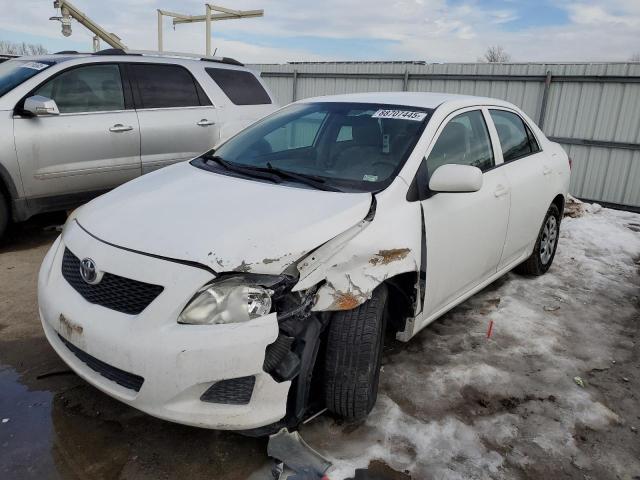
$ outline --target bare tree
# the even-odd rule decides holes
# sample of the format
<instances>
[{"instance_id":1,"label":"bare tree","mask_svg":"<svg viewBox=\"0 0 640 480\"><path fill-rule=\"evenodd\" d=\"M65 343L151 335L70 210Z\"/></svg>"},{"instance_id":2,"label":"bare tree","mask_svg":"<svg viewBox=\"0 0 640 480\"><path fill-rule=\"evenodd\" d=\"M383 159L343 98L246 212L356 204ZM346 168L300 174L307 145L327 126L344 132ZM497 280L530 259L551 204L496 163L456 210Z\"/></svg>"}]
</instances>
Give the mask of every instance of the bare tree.
<instances>
[{"instance_id":1,"label":"bare tree","mask_svg":"<svg viewBox=\"0 0 640 480\"><path fill-rule=\"evenodd\" d=\"M13 42L5 40L0 40L0 54L17 55L39 55L48 53L48 50L41 44L34 44L23 42Z\"/></svg>"},{"instance_id":2,"label":"bare tree","mask_svg":"<svg viewBox=\"0 0 640 480\"><path fill-rule=\"evenodd\" d=\"M639 52L632 55L629 60L632 62L640 62L640 52Z\"/></svg>"},{"instance_id":3,"label":"bare tree","mask_svg":"<svg viewBox=\"0 0 640 480\"><path fill-rule=\"evenodd\" d=\"M501 45L497 45L488 47L484 55L481 60L485 62L492 63L505 63L511 61L511 57Z\"/></svg>"}]
</instances>

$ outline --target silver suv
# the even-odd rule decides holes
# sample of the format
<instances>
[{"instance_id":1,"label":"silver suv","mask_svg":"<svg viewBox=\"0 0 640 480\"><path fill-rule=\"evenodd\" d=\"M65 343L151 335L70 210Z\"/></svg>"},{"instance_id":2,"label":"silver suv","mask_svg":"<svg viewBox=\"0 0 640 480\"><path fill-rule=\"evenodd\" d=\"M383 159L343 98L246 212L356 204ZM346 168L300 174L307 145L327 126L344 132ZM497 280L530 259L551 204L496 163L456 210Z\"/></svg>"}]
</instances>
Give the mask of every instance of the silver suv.
<instances>
[{"instance_id":1,"label":"silver suv","mask_svg":"<svg viewBox=\"0 0 640 480\"><path fill-rule=\"evenodd\" d=\"M36 213L70 208L140 175L169 164L193 158L275 109L273 98L258 76L233 59L147 52L134 52L111 49L92 54L65 52L53 55L12 59L0 64L0 199L0 238L10 218L22 222Z\"/></svg>"}]
</instances>

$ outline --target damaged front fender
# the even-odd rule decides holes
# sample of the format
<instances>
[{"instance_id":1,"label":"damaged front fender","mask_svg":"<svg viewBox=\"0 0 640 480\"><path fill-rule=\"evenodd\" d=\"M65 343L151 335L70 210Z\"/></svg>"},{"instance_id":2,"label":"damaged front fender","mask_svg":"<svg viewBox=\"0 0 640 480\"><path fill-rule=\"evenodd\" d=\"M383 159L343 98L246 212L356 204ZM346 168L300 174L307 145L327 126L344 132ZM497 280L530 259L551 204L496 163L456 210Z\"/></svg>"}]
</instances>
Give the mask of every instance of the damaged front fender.
<instances>
[{"instance_id":1,"label":"damaged front fender","mask_svg":"<svg viewBox=\"0 0 640 480\"><path fill-rule=\"evenodd\" d=\"M320 284L312 311L330 311L349 310L357 307L368 300L377 286L390 278L403 273L416 272L416 283L420 269L421 241L421 210L418 202L394 201L393 192L385 191L379 195L385 197L378 200L375 215L370 215L359 223L328 242L298 263L300 278L293 291L301 291Z\"/></svg>"}]
</instances>

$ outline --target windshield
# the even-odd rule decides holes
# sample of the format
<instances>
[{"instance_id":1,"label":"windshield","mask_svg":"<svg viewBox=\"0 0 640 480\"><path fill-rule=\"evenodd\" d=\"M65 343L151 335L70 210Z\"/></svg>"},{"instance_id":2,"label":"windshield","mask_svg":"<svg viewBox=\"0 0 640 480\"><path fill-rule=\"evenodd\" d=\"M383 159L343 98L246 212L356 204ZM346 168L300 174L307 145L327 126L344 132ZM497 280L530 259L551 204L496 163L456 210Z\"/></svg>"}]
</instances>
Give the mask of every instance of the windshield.
<instances>
[{"instance_id":1,"label":"windshield","mask_svg":"<svg viewBox=\"0 0 640 480\"><path fill-rule=\"evenodd\" d=\"M44 61L9 60L0 64L0 98L20 84L42 71L51 66L54 62Z\"/></svg>"},{"instance_id":2,"label":"windshield","mask_svg":"<svg viewBox=\"0 0 640 480\"><path fill-rule=\"evenodd\" d=\"M318 102L291 105L269 116L243 131L213 151L202 157L217 159L218 163L193 162L201 168L220 168L219 163L236 169L240 167L247 171L258 169L263 177L270 172L286 176L286 180L312 179L336 190L347 191L378 191L389 185L408 157L423 130L431 111L414 107L377 104Z\"/></svg>"}]
</instances>

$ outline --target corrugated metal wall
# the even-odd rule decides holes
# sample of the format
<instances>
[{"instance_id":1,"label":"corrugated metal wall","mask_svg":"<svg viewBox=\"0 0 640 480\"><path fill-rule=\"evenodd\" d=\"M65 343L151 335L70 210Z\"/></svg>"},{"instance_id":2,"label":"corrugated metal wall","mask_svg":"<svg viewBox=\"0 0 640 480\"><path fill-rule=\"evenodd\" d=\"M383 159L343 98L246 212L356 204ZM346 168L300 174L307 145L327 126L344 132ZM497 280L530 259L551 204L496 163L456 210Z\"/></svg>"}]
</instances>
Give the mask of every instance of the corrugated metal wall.
<instances>
[{"instance_id":1,"label":"corrugated metal wall","mask_svg":"<svg viewBox=\"0 0 640 480\"><path fill-rule=\"evenodd\" d=\"M262 72L263 77L281 104L312 96L369 91L426 91L456 93L494 97L504 99L517 105L541 125L547 135L563 144L573 160L571 191L577 197L636 208L640 207L640 63L570 64L427 64L375 63L307 63L276 65L254 65L250 67Z\"/></svg>"}]
</instances>

